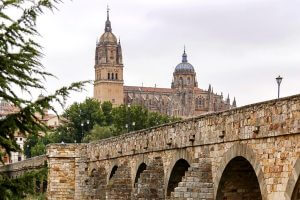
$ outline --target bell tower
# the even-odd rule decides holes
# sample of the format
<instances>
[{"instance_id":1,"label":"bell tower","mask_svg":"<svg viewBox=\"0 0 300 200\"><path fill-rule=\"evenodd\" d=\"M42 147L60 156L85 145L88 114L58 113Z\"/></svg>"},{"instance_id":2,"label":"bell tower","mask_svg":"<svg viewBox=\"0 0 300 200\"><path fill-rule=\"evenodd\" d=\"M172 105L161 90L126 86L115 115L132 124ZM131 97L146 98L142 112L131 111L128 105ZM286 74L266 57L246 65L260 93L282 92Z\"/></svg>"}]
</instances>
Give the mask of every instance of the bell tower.
<instances>
[{"instance_id":1,"label":"bell tower","mask_svg":"<svg viewBox=\"0 0 300 200\"><path fill-rule=\"evenodd\" d=\"M112 32L111 23L109 17L109 8L107 8L107 19L105 23L105 27L104 32L96 44L95 59L95 70L94 93L94 98L100 101L100 102L109 101L115 106L123 104L123 82L123 69L122 52L120 40L118 41L114 34Z\"/></svg>"}]
</instances>

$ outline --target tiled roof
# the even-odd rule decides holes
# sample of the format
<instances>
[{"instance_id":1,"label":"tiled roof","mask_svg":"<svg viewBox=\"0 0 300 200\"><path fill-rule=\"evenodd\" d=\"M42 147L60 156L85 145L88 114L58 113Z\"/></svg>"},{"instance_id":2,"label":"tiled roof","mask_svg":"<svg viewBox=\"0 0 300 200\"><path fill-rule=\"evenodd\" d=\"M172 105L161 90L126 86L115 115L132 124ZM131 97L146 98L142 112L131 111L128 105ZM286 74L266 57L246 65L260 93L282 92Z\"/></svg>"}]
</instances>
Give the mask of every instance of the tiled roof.
<instances>
[{"instance_id":1,"label":"tiled roof","mask_svg":"<svg viewBox=\"0 0 300 200\"><path fill-rule=\"evenodd\" d=\"M161 88L151 87L147 87L131 86L124 86L124 92L134 91L135 92L142 92L151 93L149 92L154 93L171 93L169 94L173 93L173 89L169 88Z\"/></svg>"}]
</instances>

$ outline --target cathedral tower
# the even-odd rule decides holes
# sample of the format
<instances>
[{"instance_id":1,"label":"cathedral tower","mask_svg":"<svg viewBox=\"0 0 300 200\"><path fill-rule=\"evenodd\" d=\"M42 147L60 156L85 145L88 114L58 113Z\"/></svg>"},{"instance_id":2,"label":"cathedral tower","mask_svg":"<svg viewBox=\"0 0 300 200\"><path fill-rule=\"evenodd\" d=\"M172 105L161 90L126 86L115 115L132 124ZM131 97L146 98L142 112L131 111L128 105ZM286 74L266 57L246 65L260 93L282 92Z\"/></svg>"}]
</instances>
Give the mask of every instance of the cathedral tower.
<instances>
[{"instance_id":1,"label":"cathedral tower","mask_svg":"<svg viewBox=\"0 0 300 200\"><path fill-rule=\"evenodd\" d=\"M194 100L194 89L197 88L198 84L196 78L196 74L194 68L187 60L187 55L184 48L184 51L182 57L182 62L177 65L173 74L173 81L171 87L174 90L175 94L174 98L175 104L174 110L175 112L171 115L180 116L193 116L194 114L195 107Z\"/></svg>"},{"instance_id":2,"label":"cathedral tower","mask_svg":"<svg viewBox=\"0 0 300 200\"><path fill-rule=\"evenodd\" d=\"M100 101L100 102L109 101L115 106L123 104L123 70L122 53L120 39L118 43L116 36L112 33L111 23L109 19L109 9L107 9L107 19L105 25L105 31L100 38L96 45L95 60L95 70L94 93L94 98Z\"/></svg>"}]
</instances>

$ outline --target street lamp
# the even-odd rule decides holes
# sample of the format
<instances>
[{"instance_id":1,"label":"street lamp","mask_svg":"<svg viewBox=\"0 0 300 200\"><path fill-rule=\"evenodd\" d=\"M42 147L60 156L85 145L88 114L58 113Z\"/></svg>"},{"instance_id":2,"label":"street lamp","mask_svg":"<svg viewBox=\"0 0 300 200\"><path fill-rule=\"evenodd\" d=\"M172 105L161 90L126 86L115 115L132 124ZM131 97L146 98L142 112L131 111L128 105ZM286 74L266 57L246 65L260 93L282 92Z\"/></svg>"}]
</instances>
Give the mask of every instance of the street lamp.
<instances>
[{"instance_id":1,"label":"street lamp","mask_svg":"<svg viewBox=\"0 0 300 200\"><path fill-rule=\"evenodd\" d=\"M129 114L130 106L130 104L127 105L128 110L127 108L128 112L127 110L126 115L127 120L125 121L129 122L125 124L125 126L127 130L128 133L129 131L129 124L130 123L129 120L130 122L129 117L130 112Z\"/></svg>"},{"instance_id":2,"label":"street lamp","mask_svg":"<svg viewBox=\"0 0 300 200\"><path fill-rule=\"evenodd\" d=\"M84 123L82 121L81 126L81 135L82 133L81 137L83 137L83 129Z\"/></svg>"},{"instance_id":3,"label":"street lamp","mask_svg":"<svg viewBox=\"0 0 300 200\"><path fill-rule=\"evenodd\" d=\"M279 75L276 79L276 81L278 85L278 99L280 96L280 85L281 83L283 78L280 76Z\"/></svg>"}]
</instances>

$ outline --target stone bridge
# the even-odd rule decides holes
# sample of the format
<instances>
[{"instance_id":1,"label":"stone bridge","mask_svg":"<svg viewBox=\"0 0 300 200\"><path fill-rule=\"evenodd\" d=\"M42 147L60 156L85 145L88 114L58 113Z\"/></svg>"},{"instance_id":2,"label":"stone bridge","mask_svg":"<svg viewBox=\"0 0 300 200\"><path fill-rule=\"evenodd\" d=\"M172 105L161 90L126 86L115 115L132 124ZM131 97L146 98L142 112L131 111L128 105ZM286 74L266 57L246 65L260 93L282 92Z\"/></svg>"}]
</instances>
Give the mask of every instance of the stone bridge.
<instances>
[{"instance_id":1,"label":"stone bridge","mask_svg":"<svg viewBox=\"0 0 300 200\"><path fill-rule=\"evenodd\" d=\"M160 200L165 199L184 200L300 200L300 185L299 181L300 167L300 95L289 97L250 105L222 112L204 115L175 123L168 124L111 138L88 144L54 144L49 146L47 151L49 172L47 196L49 200L63 199L134 200Z\"/></svg>"}]
</instances>

